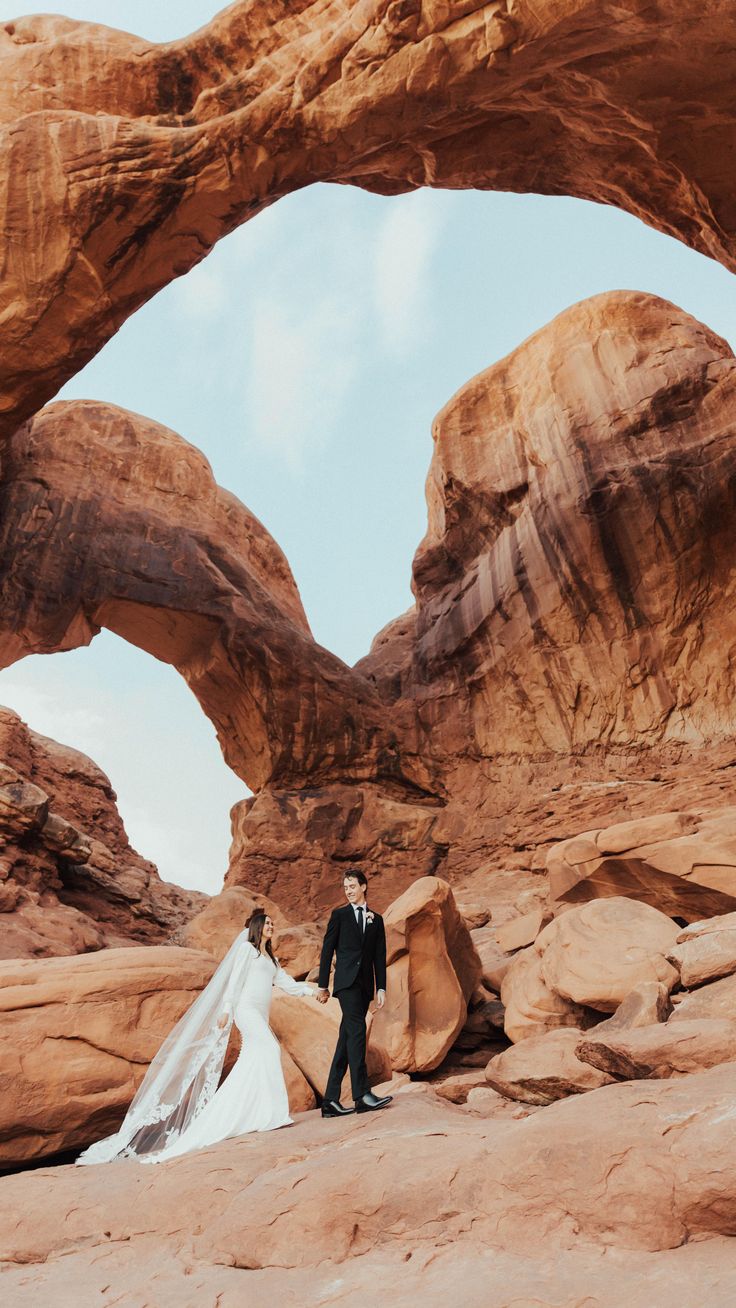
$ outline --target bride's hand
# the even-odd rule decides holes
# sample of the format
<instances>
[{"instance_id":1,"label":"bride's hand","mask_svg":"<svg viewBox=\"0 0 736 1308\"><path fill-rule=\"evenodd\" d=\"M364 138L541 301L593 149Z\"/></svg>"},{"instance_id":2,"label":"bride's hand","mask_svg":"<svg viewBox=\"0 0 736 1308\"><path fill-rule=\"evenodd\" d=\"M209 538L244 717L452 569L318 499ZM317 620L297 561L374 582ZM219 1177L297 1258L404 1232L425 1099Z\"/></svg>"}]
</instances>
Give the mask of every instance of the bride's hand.
<instances>
[{"instance_id":1,"label":"bride's hand","mask_svg":"<svg viewBox=\"0 0 736 1308\"><path fill-rule=\"evenodd\" d=\"M223 1029L227 1025L228 1021L228 1017L227 1013L223 1013L218 1022L218 1028Z\"/></svg>"}]
</instances>

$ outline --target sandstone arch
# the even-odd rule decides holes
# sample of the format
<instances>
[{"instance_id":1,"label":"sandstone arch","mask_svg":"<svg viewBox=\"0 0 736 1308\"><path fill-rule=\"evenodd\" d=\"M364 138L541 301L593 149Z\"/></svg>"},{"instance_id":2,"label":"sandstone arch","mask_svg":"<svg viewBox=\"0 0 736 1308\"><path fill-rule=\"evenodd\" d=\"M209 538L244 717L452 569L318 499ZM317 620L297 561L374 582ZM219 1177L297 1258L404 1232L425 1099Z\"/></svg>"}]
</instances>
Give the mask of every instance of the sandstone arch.
<instances>
[{"instance_id":1,"label":"sandstone arch","mask_svg":"<svg viewBox=\"0 0 736 1308\"><path fill-rule=\"evenodd\" d=\"M4 667L26 654L70 649L89 642L103 625L180 670L215 726L226 761L256 791L267 783L320 784L333 778L378 780L412 791L429 783L427 768L412 757L411 726L401 713L388 715L370 684L313 641L287 561L269 533L236 498L216 484L204 455L163 426L110 405L89 401L52 404L17 431L4 453L0 500L1 554L0 661Z\"/></svg>"},{"instance_id":2,"label":"sandstone arch","mask_svg":"<svg viewBox=\"0 0 736 1308\"><path fill-rule=\"evenodd\" d=\"M4 237L0 305L4 341L0 377L0 435L7 436L79 370L137 307L204 257L217 239L287 193L316 181L351 183L389 195L425 185L571 194L618 206L735 268L736 206L732 181L736 96L730 63L736 28L733 6L678 0L643 6L636 0L610 5L604 0L497 0L449 5L442 0L327 0L241 0L191 37L159 46L108 28L45 16L24 18L0 27L0 207ZM28 239L42 227L45 240Z\"/></svg>"}]
</instances>

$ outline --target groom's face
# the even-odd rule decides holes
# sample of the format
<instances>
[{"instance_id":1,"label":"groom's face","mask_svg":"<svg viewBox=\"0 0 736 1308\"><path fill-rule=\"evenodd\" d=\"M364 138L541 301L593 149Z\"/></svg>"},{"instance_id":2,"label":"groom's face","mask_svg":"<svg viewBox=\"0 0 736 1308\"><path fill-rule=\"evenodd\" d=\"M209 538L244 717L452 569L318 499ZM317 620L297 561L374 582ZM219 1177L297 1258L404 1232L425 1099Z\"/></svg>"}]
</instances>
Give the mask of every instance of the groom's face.
<instances>
[{"instance_id":1,"label":"groom's face","mask_svg":"<svg viewBox=\"0 0 736 1308\"><path fill-rule=\"evenodd\" d=\"M345 877L344 882L344 887L346 898L350 904L362 903L364 895L364 888L355 877Z\"/></svg>"}]
</instances>

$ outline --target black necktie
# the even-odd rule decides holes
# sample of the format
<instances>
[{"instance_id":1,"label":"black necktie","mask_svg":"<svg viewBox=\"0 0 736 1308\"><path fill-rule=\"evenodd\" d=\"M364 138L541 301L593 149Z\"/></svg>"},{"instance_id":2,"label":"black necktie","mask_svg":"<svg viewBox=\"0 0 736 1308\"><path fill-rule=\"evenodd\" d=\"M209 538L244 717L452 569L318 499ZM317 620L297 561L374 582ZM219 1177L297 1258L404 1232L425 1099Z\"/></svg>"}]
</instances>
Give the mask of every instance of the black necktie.
<instances>
[{"instance_id":1,"label":"black necktie","mask_svg":"<svg viewBox=\"0 0 736 1308\"><path fill-rule=\"evenodd\" d=\"M360 915L359 924L361 935L364 935L365 927L364 909L362 906L358 906L358 911Z\"/></svg>"}]
</instances>

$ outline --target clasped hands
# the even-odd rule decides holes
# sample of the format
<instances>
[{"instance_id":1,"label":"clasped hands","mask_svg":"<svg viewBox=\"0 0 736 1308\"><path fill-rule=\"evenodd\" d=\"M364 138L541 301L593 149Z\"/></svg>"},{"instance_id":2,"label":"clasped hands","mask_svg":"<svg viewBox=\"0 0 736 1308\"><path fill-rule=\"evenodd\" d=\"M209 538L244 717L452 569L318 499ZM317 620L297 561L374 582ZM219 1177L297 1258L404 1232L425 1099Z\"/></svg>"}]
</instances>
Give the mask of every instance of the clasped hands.
<instances>
[{"instance_id":1,"label":"clasped hands","mask_svg":"<svg viewBox=\"0 0 736 1308\"><path fill-rule=\"evenodd\" d=\"M325 988L318 988L314 996L319 1003L323 1004L327 1003L329 997L329 990ZM383 1008L386 996L384 990L378 990L375 999L375 1004L377 1009Z\"/></svg>"}]
</instances>

